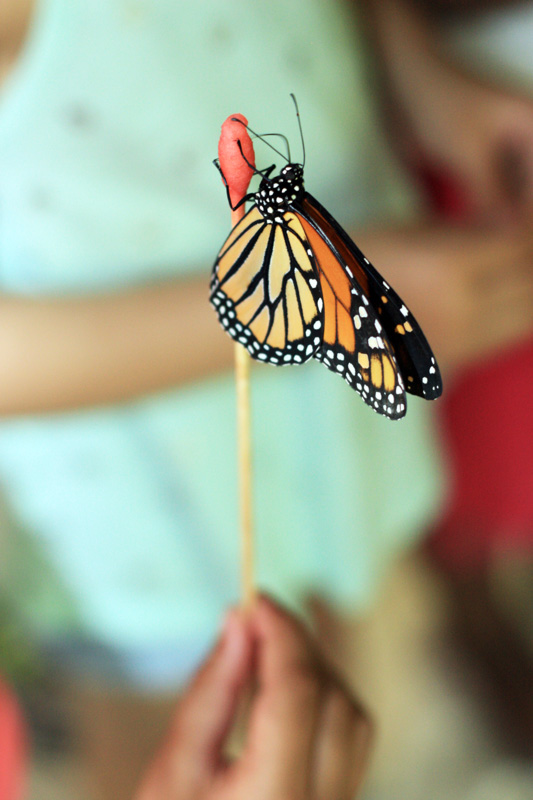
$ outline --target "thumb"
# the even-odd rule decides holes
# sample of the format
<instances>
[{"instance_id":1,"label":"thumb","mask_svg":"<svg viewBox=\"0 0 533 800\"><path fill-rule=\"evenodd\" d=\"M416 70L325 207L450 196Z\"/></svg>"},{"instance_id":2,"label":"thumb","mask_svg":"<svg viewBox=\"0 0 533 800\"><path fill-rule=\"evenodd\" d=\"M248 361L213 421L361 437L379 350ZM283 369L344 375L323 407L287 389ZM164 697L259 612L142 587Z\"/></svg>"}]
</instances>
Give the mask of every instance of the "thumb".
<instances>
[{"instance_id":1,"label":"thumb","mask_svg":"<svg viewBox=\"0 0 533 800\"><path fill-rule=\"evenodd\" d=\"M252 644L252 637L245 617L241 611L234 609L229 612L219 642L195 676L182 698L177 711L172 728L172 737L180 741L180 747L188 751L188 755L198 758L212 756L219 746L232 721L232 716L238 701L239 691L245 681L250 667Z\"/></svg>"},{"instance_id":2,"label":"thumb","mask_svg":"<svg viewBox=\"0 0 533 800\"><path fill-rule=\"evenodd\" d=\"M220 640L195 676L180 701L166 743L157 757L135 800L171 800L179 796L180 800L195 800L205 785L214 777L221 762L221 748L233 721L240 694L251 667L252 637L243 615L234 609L228 615Z\"/></svg>"}]
</instances>

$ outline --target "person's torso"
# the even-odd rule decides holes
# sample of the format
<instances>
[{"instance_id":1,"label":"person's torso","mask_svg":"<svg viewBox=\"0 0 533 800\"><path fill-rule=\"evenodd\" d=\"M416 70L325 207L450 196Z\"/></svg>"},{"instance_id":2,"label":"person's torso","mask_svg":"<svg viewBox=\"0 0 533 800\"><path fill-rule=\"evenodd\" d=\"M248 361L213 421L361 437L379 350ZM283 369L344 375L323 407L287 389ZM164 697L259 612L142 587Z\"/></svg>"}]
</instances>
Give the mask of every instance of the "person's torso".
<instances>
[{"instance_id":1,"label":"person's torso","mask_svg":"<svg viewBox=\"0 0 533 800\"><path fill-rule=\"evenodd\" d=\"M307 186L346 223L366 216L382 199L387 170L383 168L383 145L375 129L364 83L363 59L352 18L341 4L279 0L267 4L239 1L223 4L210 0L194 4L162 0L40 0L20 59L0 97L0 289L32 293L96 290L162 278L200 267L207 270L227 232L229 221L225 195L212 163L221 122L232 112L244 112L256 130L284 132L296 152L301 145L289 92L295 91L300 105L308 155L306 170ZM277 156L265 149L257 155L269 164Z\"/></svg>"}]
</instances>

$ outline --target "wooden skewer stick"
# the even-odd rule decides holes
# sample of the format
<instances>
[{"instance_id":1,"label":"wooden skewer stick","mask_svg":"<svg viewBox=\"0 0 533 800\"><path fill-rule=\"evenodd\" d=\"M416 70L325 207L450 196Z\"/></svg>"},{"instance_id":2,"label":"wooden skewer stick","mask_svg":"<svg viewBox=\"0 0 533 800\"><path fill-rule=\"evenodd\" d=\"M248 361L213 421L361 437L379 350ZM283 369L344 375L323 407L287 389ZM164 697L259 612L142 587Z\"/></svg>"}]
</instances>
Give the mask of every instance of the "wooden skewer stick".
<instances>
[{"instance_id":1,"label":"wooden skewer stick","mask_svg":"<svg viewBox=\"0 0 533 800\"><path fill-rule=\"evenodd\" d=\"M235 344L235 359L237 402L237 425L238 447L239 479L242 561L242 605L245 610L249 610L254 604L256 593L254 577L254 543L252 497L251 431L250 394L250 357L242 345Z\"/></svg>"},{"instance_id":2,"label":"wooden skewer stick","mask_svg":"<svg viewBox=\"0 0 533 800\"><path fill-rule=\"evenodd\" d=\"M256 591L254 576L254 541L253 518L252 485L251 409L250 396L250 356L244 347L240 343L235 343L235 365L237 416L237 440L241 537L242 605L245 610L250 610L255 601ZM244 206L232 212L232 228L244 215Z\"/></svg>"},{"instance_id":3,"label":"wooden skewer stick","mask_svg":"<svg viewBox=\"0 0 533 800\"><path fill-rule=\"evenodd\" d=\"M242 607L248 611L254 603L256 593L254 577L254 547L252 497L251 415L250 404L250 356L241 344L235 343L236 392L237 400L237 437L238 471L242 561ZM255 156L252 142L247 130L247 120L242 114L234 114L227 118L222 127L218 148L220 169L228 191L230 206L234 207L246 195L254 170ZM232 211L231 217L232 229L245 216L244 204Z\"/></svg>"}]
</instances>

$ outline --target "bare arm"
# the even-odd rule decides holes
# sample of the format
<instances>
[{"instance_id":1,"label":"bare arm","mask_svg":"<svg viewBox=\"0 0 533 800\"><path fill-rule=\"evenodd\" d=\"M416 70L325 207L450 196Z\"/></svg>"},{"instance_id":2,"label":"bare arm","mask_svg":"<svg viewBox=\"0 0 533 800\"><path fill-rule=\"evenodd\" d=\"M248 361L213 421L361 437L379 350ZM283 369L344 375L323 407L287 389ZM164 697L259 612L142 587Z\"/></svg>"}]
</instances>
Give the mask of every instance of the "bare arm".
<instances>
[{"instance_id":1,"label":"bare arm","mask_svg":"<svg viewBox=\"0 0 533 800\"><path fill-rule=\"evenodd\" d=\"M0 84L11 68L19 52L24 40L31 16L34 0L1 0L0 5Z\"/></svg>"},{"instance_id":2,"label":"bare arm","mask_svg":"<svg viewBox=\"0 0 533 800\"><path fill-rule=\"evenodd\" d=\"M152 391L196 380L231 366L232 348L229 340L220 329L207 299L207 278L186 280L99 296L74 298L28 298L0 295L0 415L51 411L125 400ZM13 65L24 41L34 4L34 0L0 0L0 83Z\"/></svg>"},{"instance_id":3,"label":"bare arm","mask_svg":"<svg viewBox=\"0 0 533 800\"><path fill-rule=\"evenodd\" d=\"M316 798L352 800L358 795L367 769L374 729L364 710L326 665L300 624L270 599L261 597L247 616L235 610L229 614L222 636L182 697L166 739L135 796L135 800L270 800ZM228 759L225 744L246 690L253 685L254 691L248 693L248 712L242 752L233 760Z\"/></svg>"},{"instance_id":4,"label":"bare arm","mask_svg":"<svg viewBox=\"0 0 533 800\"><path fill-rule=\"evenodd\" d=\"M57 410L124 400L152 391L196 380L229 367L232 361L232 348L229 338L222 332L207 299L207 279L191 279L101 296L77 298L39 299L0 296L0 411L1 415Z\"/></svg>"},{"instance_id":5,"label":"bare arm","mask_svg":"<svg viewBox=\"0 0 533 800\"><path fill-rule=\"evenodd\" d=\"M446 379L458 369L531 335L533 328L533 239L530 225L499 230L480 227L424 223L409 228L364 230L357 233L356 240L366 254L378 267L413 311L428 339Z\"/></svg>"}]
</instances>

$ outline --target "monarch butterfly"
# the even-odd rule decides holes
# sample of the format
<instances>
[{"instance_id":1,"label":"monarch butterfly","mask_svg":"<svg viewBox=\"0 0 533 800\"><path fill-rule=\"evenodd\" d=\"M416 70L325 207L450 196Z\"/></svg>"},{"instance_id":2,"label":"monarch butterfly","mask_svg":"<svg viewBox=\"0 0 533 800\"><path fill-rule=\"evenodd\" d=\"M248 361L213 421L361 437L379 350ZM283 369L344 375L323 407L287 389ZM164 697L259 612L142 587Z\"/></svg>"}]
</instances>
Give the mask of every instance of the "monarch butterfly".
<instances>
[{"instance_id":1,"label":"monarch butterfly","mask_svg":"<svg viewBox=\"0 0 533 800\"><path fill-rule=\"evenodd\" d=\"M442 381L436 360L422 331L411 312L336 221L304 188L305 149L302 135L303 163L292 163L289 150L288 164L274 177L275 164L262 171L252 169L262 178L258 191L245 196L234 208L251 199L251 207L230 233L219 253L213 268L210 299L225 330L248 350L252 358L275 365L301 364L314 357L345 379L376 412L397 420L406 414L406 391L429 400L437 398L442 392ZM301 133L301 125L296 101L293 97Z\"/></svg>"}]
</instances>

